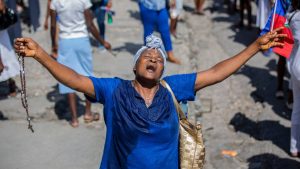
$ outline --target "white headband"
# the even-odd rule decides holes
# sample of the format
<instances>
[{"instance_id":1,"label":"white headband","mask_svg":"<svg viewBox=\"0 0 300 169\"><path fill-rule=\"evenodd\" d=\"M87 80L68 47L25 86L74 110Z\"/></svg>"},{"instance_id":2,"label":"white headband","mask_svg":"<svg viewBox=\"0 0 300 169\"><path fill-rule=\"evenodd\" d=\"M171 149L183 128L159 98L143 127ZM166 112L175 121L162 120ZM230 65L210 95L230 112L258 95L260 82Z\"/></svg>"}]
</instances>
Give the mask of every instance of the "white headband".
<instances>
[{"instance_id":1,"label":"white headband","mask_svg":"<svg viewBox=\"0 0 300 169\"><path fill-rule=\"evenodd\" d=\"M165 52L165 50L161 39L156 36L152 34L146 37L146 42L145 46L143 46L138 50L134 56L134 66L135 66L139 58L143 52L144 51L147 49L156 49L160 52L162 57L163 57L164 61L164 67L166 66L166 62L167 56Z\"/></svg>"}]
</instances>

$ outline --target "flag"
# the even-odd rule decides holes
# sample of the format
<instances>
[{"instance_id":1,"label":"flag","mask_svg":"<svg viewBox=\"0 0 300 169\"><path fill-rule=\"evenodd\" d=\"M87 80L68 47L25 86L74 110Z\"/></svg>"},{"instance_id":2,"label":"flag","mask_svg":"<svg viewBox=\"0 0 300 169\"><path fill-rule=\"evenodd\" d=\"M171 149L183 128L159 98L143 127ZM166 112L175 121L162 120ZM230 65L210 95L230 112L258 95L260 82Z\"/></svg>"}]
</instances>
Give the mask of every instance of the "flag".
<instances>
[{"instance_id":1,"label":"flag","mask_svg":"<svg viewBox=\"0 0 300 169\"><path fill-rule=\"evenodd\" d=\"M271 50L281 56L286 57L284 58L289 58L290 54L291 54L294 42L293 35L292 37L292 32L289 28L287 24L286 14L290 5L290 1L288 0L276 0L273 9L272 7L272 11L270 14L267 22L266 25L262 31L261 34L262 35L279 27L284 27L284 29L279 33L286 34L287 34L287 37L283 40L284 46L282 47L275 47L272 49Z\"/></svg>"}]
</instances>

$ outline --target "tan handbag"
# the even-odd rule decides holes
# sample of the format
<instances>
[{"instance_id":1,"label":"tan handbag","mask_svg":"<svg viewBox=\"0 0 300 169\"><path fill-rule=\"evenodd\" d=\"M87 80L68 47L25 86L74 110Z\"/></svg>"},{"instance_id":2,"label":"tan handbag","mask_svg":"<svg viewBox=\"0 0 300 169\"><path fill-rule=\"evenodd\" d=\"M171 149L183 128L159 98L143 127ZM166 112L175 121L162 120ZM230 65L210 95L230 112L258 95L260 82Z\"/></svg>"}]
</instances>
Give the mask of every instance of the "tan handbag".
<instances>
[{"instance_id":1,"label":"tan handbag","mask_svg":"<svg viewBox=\"0 0 300 169\"><path fill-rule=\"evenodd\" d=\"M173 101L177 111L179 119L179 134L180 132L179 144L180 167L182 169L202 169L204 165L205 157L205 147L204 145L202 132L200 124L194 125L188 121L179 104L177 101L173 92L169 85L163 80L162 79L161 84L171 93L173 100Z\"/></svg>"}]
</instances>

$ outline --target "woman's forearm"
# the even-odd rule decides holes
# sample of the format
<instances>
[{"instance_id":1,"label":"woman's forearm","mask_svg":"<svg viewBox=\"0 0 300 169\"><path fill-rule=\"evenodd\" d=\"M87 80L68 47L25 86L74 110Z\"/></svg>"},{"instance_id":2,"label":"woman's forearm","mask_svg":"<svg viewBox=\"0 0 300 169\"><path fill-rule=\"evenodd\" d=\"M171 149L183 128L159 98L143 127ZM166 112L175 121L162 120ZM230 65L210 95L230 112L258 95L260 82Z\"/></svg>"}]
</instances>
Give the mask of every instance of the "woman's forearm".
<instances>
[{"instance_id":1,"label":"woman's forearm","mask_svg":"<svg viewBox=\"0 0 300 169\"><path fill-rule=\"evenodd\" d=\"M207 86L209 86L220 82L224 80L234 73L252 57L260 50L260 48L257 42L255 41L248 47L238 54L230 58L220 62L211 68L205 71L199 72L197 73L197 77L195 85L195 91L197 91Z\"/></svg>"},{"instance_id":2,"label":"woman's forearm","mask_svg":"<svg viewBox=\"0 0 300 169\"><path fill-rule=\"evenodd\" d=\"M255 42L253 42L250 46L246 48L238 54L217 64L212 68L217 75L218 77L218 81L222 81L227 78L234 73L251 58L260 50L259 45Z\"/></svg>"},{"instance_id":3,"label":"woman's forearm","mask_svg":"<svg viewBox=\"0 0 300 169\"><path fill-rule=\"evenodd\" d=\"M90 79L87 77L81 75L69 68L59 63L53 59L41 48L39 50L38 49L34 58L35 59L45 67L53 76L53 77L61 83L77 91L82 92L92 97L94 96L94 90L93 85Z\"/></svg>"}]
</instances>

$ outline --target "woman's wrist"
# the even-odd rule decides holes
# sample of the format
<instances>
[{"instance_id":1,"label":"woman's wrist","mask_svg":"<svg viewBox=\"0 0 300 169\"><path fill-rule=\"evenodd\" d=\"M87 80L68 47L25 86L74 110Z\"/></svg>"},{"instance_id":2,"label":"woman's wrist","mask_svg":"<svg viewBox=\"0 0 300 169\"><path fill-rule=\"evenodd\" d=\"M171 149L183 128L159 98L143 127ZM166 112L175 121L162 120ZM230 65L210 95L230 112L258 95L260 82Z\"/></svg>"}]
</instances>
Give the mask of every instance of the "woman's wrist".
<instances>
[{"instance_id":1,"label":"woman's wrist","mask_svg":"<svg viewBox=\"0 0 300 169\"><path fill-rule=\"evenodd\" d=\"M43 54L44 52L41 48L37 48L39 49L36 49L34 55L33 53L33 57L35 60L39 60Z\"/></svg>"},{"instance_id":2,"label":"woman's wrist","mask_svg":"<svg viewBox=\"0 0 300 169\"><path fill-rule=\"evenodd\" d=\"M258 37L257 41L256 39L253 45L254 47L257 51L257 52L261 50L261 45Z\"/></svg>"}]
</instances>

